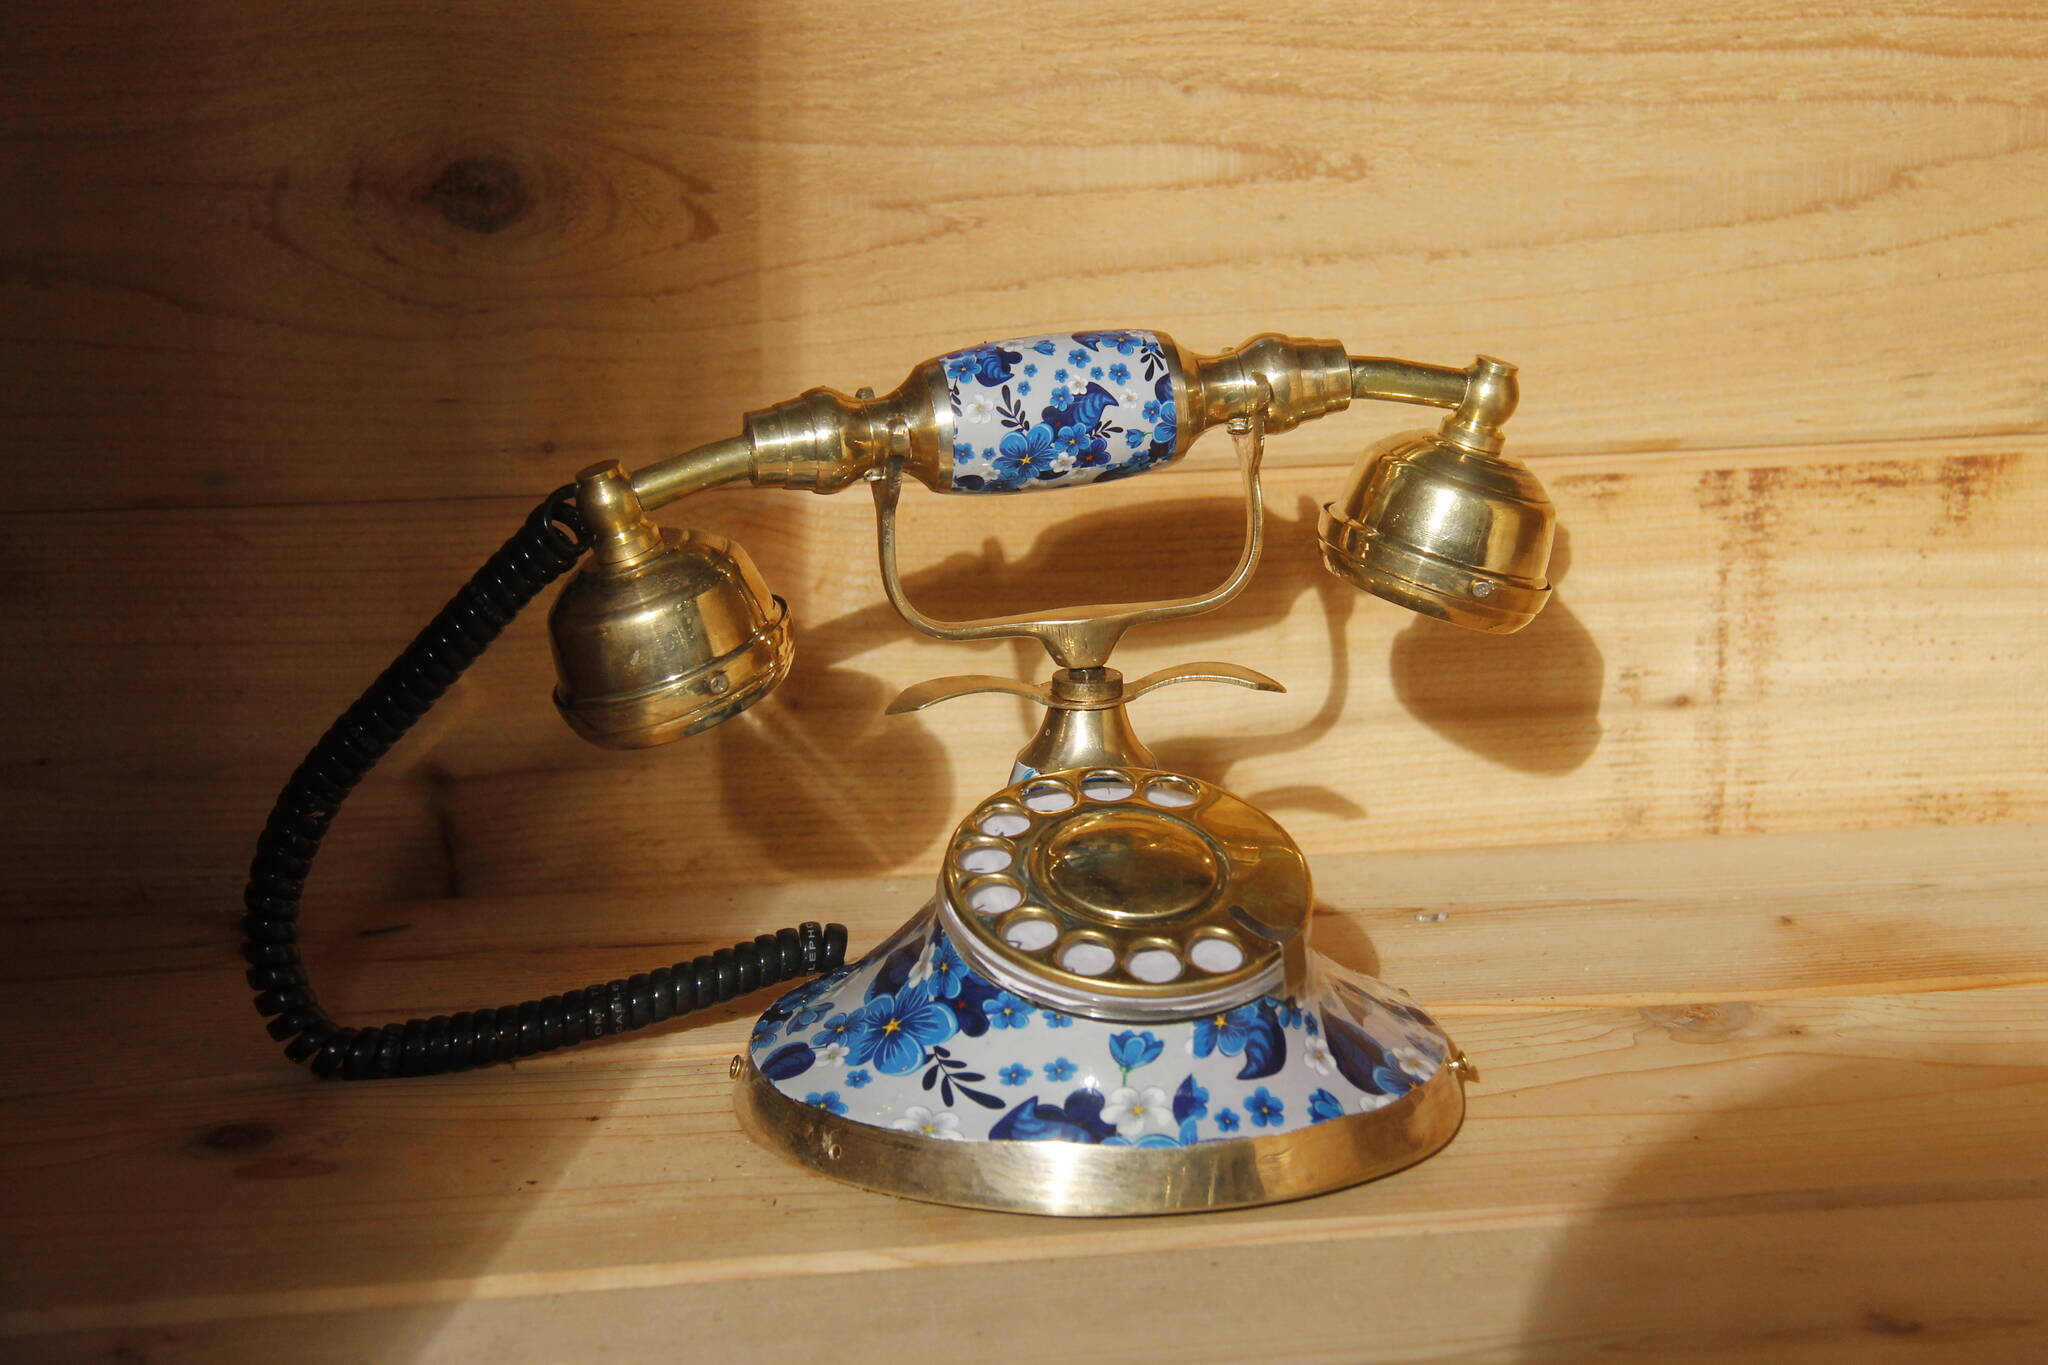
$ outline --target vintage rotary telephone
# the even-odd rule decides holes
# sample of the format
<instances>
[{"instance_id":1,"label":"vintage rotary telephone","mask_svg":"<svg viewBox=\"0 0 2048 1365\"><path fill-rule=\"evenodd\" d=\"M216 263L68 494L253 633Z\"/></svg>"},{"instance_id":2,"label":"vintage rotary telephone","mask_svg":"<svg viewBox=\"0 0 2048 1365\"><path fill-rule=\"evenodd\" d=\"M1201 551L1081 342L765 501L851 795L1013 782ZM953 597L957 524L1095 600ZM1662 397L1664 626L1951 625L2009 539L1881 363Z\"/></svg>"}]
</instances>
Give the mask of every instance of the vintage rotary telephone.
<instances>
[{"instance_id":1,"label":"vintage rotary telephone","mask_svg":"<svg viewBox=\"0 0 2048 1365\"><path fill-rule=\"evenodd\" d=\"M1131 727L1125 705L1159 686L1198 680L1280 691L1263 673L1229 663L1190 663L1126 682L1108 660L1126 629L1217 609L1245 587L1260 556L1263 439L1368 397L1451 409L1438 430L1407 432L1367 449L1318 526L1325 565L1342 579L1426 615L1483 631L1514 632L1543 608L1554 512L1533 474L1502 454L1501 428L1518 401L1513 367L1483 356L1464 370L1349 355L1339 343L1265 335L1217 356L1194 355L1153 331L1095 331L1031 337L961 350L921 365L892 394L812 392L747 417L744 433L639 470L597 464L551 496L318 742L287 785L258 844L243 921L256 1003L291 1058L347 1079L431 1074L554 1049L661 1021L762 987L814 975L767 1010L734 1068L743 1123L762 1142L828 1175L906 1196L977 1207L1059 1214L1158 1213L1265 1203L1349 1185L1423 1159L1459 1127L1469 1065L1433 1021L1398 992L1308 951L1311 884L1303 854L1269 815L1199 777L1161 770ZM984 691L1022 695L1047 709L1004 786L973 807L951 838L933 898L880 947L847 965L845 929L809 923L654 971L516 1005L364 1029L336 1025L316 1002L296 946L298 899L323 835L349 791L535 594L591 553L550 612L561 714L584 737L613 748L658 745L730 720L776 687L792 662L789 617L740 547L708 534L657 530L646 511L710 488L741 483L832 493L863 481L873 488L884 590L906 622L940 639L1034 638L1058 665L1046 685L987 675L935 679L905 691L892 713ZM1063 488L1130 476L1173 461L1214 425L1233 435L1246 498L1245 548L1228 579L1205 595L957 623L927 618L908 599L896 568L895 514L905 474L944 494Z\"/></svg>"}]
</instances>

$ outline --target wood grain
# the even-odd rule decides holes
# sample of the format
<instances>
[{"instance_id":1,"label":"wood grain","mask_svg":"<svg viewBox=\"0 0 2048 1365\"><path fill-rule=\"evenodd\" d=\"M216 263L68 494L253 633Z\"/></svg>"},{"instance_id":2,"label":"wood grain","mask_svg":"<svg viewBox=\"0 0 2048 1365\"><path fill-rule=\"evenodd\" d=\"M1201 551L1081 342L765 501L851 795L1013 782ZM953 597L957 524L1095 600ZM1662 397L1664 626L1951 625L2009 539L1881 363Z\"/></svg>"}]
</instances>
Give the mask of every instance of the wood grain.
<instances>
[{"instance_id":1,"label":"wood grain","mask_svg":"<svg viewBox=\"0 0 2048 1365\"><path fill-rule=\"evenodd\" d=\"M1466 1129L1448 1153L1392 1181L1284 1208L1162 1221L1047 1222L889 1201L797 1175L743 1140L730 1114L723 1062L747 1027L738 1016L461 1077L366 1087L321 1086L275 1065L246 1023L209 1075L173 1062L188 1042L135 1036L139 1073L38 1095L33 1121L8 1125L0 1205L8 1246L38 1250L10 1267L4 1329L58 1358L121 1340L154 1357L237 1355L262 1342L333 1335L357 1351L462 1359L515 1331L549 1355L615 1303L618 1320L598 1333L630 1357L649 1353L679 1319L652 1304L663 1293L707 1310L761 1292L863 1317L856 1304L946 1302L907 1330L919 1341L965 1330L975 1303L1021 1272L1043 1294L1075 1293L1065 1275L1110 1256L1133 1291L1191 1273L1279 1285L1306 1306L1369 1267L1388 1295L1456 1293L1458 1327L1305 1312L1281 1359L1401 1358L1425 1339L1475 1355L1524 1342L1568 1357L1586 1333L1680 1356L1747 1344L1794 1359L1912 1334L1992 1353L2039 1345L2048 1326L2018 1286L2048 1267L2021 1231L2048 1201L2048 1025L2042 922L2018 910L2048 879L2039 829L2007 827L1695 841L1635 850L1641 866L1610 869L1617 884L1643 888L1650 864L1663 871L1647 901L1594 880L1571 906L1528 902L1563 866L1600 866L1587 850L1515 850L1345 862L1330 879L1345 899L1459 881L1471 888L1446 922L1424 924L1396 905L1324 917L1315 931L1326 948L1418 989L1483 1068ZM594 956L581 916L538 898L501 904L510 952L479 947L458 922L374 938L424 965L520 971L521 943L553 944L553 967ZM191 947L141 945L112 981L151 979L160 1002L201 1001L223 969ZM1984 931L1976 977L1928 967L1922 944L1887 932L1939 894L1947 920ZM1709 1304L1686 1307L1665 1279L1686 1254L1712 1255ZM1583 972L1613 978L1619 957L1652 989L1582 1004L1571 989ZM743 1316L733 1349L746 1353L823 1329ZM1102 1305L1073 1319L1106 1343L1135 1343L1138 1324ZM420 977L383 963L370 999L411 1009ZM869 889L856 925L902 914ZM1757 1310L1710 1328L1713 1312L1749 1297ZM1240 1339L1224 1332L1200 1359L1230 1359ZM85 960L78 946L50 944L47 961ZM1926 1236L1942 1240L1940 1264L1911 1250ZM1804 1294L1771 1287L1793 1272Z\"/></svg>"},{"instance_id":2,"label":"wood grain","mask_svg":"<svg viewBox=\"0 0 2048 1365\"><path fill-rule=\"evenodd\" d=\"M1312 521L1342 471L1298 466L1270 476L1269 560L1244 598L1205 619L1134 636L1118 661L1128 673L1206 656L1254 663L1294 689L1280 698L1189 686L1144 699L1133 715L1165 763L1219 780L1275 812L1311 854L2048 818L2048 729L2026 722L2048 653L2028 584L2048 577L2048 444L1977 441L1552 461L1547 475L1566 530L1555 603L1521 635L1489 638L1409 616L1330 579L1315 561ZM778 693L746 716L695 740L640 755L607 754L580 743L553 716L541 621L522 621L355 797L322 864L314 894L384 900L899 875L930 867L959 810L997 785L1031 724L1019 703L979 697L911 718L881 714L896 690L937 673L992 670L1041 677L1046 663L1010 646L945 646L913 637L883 602L871 562L869 512L853 500L755 494L702 502L699 521L746 544L797 615L798 665ZM122 513L113 556L106 514L48 513L17 524L15 590L0 603L0 629L46 666L5 677L0 803L29 860L0 896L15 905L220 904L232 893L269 799L301 751L521 514L519 503L453 503ZM1070 498L1004 500L1000 526L968 499L916 498L906 531L913 596L943 616L1098 598L1110 580L1190 592L1223 575L1239 534L1228 472L1183 474L1165 501L1139 483ZM112 822L134 856L78 876Z\"/></svg>"},{"instance_id":3,"label":"wood grain","mask_svg":"<svg viewBox=\"0 0 2048 1365\"><path fill-rule=\"evenodd\" d=\"M2047 1356L2048 730L2038 723L2048 531L2048 18L2031 7L1925 0L1806 13L1744 1L1257 8L795 6L95 0L0 11L0 458L13 497L0 562L0 961L0 1355L25 1360L891 1359L981 1354L1182 1360L2039 1360ZM1415 416L1364 408L1274 440L1267 567L1229 611L1132 640L1125 670L1220 656L1279 675L1285 698L1182 688L1139 703L1137 723L1165 761L1223 782L1281 817L1316 868L1318 946L1436 1005L1484 1070L1464 1133L1443 1156L1395 1179L1300 1205L1212 1217L1071 1224L934 1209L852 1192L782 1166L737 1134L723 1073L750 1005L614 1045L427 1083L322 1087L283 1066L247 1008L229 926L255 828L298 754L544 490L601 456L636 464L734 431L742 413L816 386L892 385L919 359L988 337L1088 325L1154 325L1201 350L1273 329L1448 364L1485 350L1521 364L1526 396L1512 431L1561 509L1557 601L1521 636L1488 640L1403 616L1321 574L1309 529L1359 448ZM749 494L676 510L747 545L798 616L798 667L776 697L705 738L635 757L585 749L553 717L539 613L521 623L352 800L311 888L307 949L335 1011L365 1022L607 979L778 923L830 915L869 943L922 898L953 812L997 783L1031 719L1007 699L885 720L897 689L941 672L1043 672L1026 652L912 640L877 591L866 499ZM1183 593L1221 576L1238 534L1225 458L1205 446L1172 473L1071 499L910 499L912 592L942 616L1099 598L1106 580Z\"/></svg>"},{"instance_id":4,"label":"wood grain","mask_svg":"<svg viewBox=\"0 0 2048 1365\"><path fill-rule=\"evenodd\" d=\"M994 39L982 13L921 13L914 37L889 7L844 6L826 34L803 6L350 5L210 3L193 8L110 3L25 12L11 19L0 154L16 209L0 222L6 385L0 427L21 498L84 507L498 495L548 487L598 456L634 463L734 430L739 414L816 384L889 386L923 357L992 336L1079 325L1153 325L1210 349L1267 329L1341 338L1359 350L1460 364L1481 348L1523 364L1529 397L1515 428L1525 453L1580 453L2039 432L2048 419L2036 301L2048 291L2048 28L2037 15L1972 5L1902 2L1877 15L1796 16L1740 2L1686 8L1392 5L1292 17L1237 3L1109 13L1094 5L1034 10L1025 47ZM1357 445L1356 427L1326 422L1276 450L1276 461L1329 462Z\"/></svg>"}]
</instances>

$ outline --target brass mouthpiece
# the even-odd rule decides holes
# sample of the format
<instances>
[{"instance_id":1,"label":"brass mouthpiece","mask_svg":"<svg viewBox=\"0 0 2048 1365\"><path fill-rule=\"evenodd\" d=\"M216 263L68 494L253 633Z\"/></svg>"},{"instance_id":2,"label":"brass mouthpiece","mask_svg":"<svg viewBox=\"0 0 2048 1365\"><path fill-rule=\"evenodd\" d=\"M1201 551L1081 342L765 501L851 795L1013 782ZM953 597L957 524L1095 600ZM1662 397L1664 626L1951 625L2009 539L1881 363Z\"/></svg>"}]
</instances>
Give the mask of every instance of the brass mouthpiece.
<instances>
[{"instance_id":1,"label":"brass mouthpiece","mask_svg":"<svg viewBox=\"0 0 2048 1365\"><path fill-rule=\"evenodd\" d=\"M1513 367L1483 357L1471 368L1466 398L1437 432L1406 432L1369 447L1351 471L1341 497L1324 508L1318 529L1324 563L1334 574L1375 595L1436 619L1491 633L1513 633L1540 613L1551 589L1546 579L1556 513L1534 474L1503 454L1499 428L1517 401Z\"/></svg>"},{"instance_id":2,"label":"brass mouthpiece","mask_svg":"<svg viewBox=\"0 0 2048 1365\"><path fill-rule=\"evenodd\" d=\"M555 701L565 720L584 738L610 748L650 747L703 731L745 710L766 695L786 676L793 655L786 603L770 594L750 558L738 544L709 534L654 529L620 465L606 462L579 474L578 500L594 539L593 560L566 585L548 616L558 679Z\"/></svg>"}]
</instances>

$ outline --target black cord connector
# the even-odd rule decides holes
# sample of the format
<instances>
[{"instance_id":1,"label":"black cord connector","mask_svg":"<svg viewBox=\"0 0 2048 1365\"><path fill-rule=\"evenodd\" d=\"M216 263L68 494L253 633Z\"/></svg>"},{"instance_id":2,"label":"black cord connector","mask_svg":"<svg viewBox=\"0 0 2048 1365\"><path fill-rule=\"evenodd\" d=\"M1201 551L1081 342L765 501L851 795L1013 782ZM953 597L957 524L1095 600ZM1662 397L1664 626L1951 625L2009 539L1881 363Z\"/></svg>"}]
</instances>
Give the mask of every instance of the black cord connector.
<instances>
[{"instance_id":1,"label":"black cord connector","mask_svg":"<svg viewBox=\"0 0 2048 1365\"><path fill-rule=\"evenodd\" d=\"M244 899L244 953L257 1008L290 1060L310 1063L316 1073L350 1080L444 1073L530 1055L648 1026L758 989L837 968L844 960L848 933L842 925L809 922L653 971L519 1004L360 1029L335 1024L316 1000L297 945L297 920L304 883L330 824L351 791L539 592L574 566L590 544L569 484L554 491L314 745L281 792L258 842Z\"/></svg>"}]
</instances>

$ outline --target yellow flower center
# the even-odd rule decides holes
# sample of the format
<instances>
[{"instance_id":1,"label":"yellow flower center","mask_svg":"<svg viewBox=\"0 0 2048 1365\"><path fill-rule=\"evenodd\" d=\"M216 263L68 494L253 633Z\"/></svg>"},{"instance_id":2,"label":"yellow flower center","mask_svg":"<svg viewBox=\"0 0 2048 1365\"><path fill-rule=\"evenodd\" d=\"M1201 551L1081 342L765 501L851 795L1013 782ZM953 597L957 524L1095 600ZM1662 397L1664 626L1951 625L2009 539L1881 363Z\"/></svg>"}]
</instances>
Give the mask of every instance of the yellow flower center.
<instances>
[{"instance_id":1,"label":"yellow flower center","mask_svg":"<svg viewBox=\"0 0 2048 1365\"><path fill-rule=\"evenodd\" d=\"M899 1021L892 1019L885 1022L883 1029L884 1034L892 1034L900 1030L901 1025Z\"/></svg>"}]
</instances>

